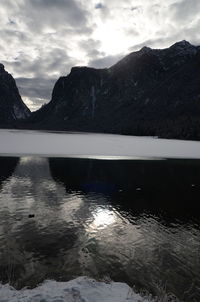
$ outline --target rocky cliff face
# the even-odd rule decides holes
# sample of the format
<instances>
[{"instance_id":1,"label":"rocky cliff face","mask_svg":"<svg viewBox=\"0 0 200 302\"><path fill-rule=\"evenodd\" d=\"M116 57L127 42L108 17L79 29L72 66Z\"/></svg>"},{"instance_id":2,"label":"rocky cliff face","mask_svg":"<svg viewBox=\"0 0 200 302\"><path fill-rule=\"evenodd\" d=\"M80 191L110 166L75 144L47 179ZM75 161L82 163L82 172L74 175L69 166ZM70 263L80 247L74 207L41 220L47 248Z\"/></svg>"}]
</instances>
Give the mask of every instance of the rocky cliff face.
<instances>
[{"instance_id":1,"label":"rocky cliff face","mask_svg":"<svg viewBox=\"0 0 200 302\"><path fill-rule=\"evenodd\" d=\"M167 137L189 138L200 139L199 129L200 125L200 48L192 45L186 41L181 41L166 49L161 50L145 47L138 51L130 54L113 66L107 69L98 69L83 67L74 67L68 76L60 78L55 85L52 95L52 100L40 110L33 115L30 122L33 127L60 130L96 131L103 132L121 133L139 135L153 135Z\"/></svg>"},{"instance_id":2,"label":"rocky cliff face","mask_svg":"<svg viewBox=\"0 0 200 302\"><path fill-rule=\"evenodd\" d=\"M23 102L20 95L14 79L13 78L7 71L5 71L3 64L0 64L0 125L3 126L11 126L15 124L17 120L26 118L30 115L30 111L27 107Z\"/></svg>"}]
</instances>

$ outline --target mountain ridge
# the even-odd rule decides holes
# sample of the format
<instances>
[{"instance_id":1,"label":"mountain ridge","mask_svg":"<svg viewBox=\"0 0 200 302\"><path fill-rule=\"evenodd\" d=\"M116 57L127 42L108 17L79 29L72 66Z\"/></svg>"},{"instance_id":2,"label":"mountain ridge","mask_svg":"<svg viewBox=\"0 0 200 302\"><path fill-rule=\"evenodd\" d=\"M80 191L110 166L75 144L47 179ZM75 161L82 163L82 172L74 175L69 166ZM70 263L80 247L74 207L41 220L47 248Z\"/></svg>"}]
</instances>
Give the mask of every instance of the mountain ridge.
<instances>
[{"instance_id":1,"label":"mountain ridge","mask_svg":"<svg viewBox=\"0 0 200 302\"><path fill-rule=\"evenodd\" d=\"M71 72L66 76L60 77L55 84L50 102L34 113L24 122L20 123L19 127L33 129L100 132L137 135L149 135L169 138L200 139L199 127L200 105L200 48L184 40L174 44L168 48L162 49L152 49L148 47L144 47L140 50L129 54L109 68L97 69L92 67L80 66L72 67Z\"/></svg>"},{"instance_id":2,"label":"mountain ridge","mask_svg":"<svg viewBox=\"0 0 200 302\"><path fill-rule=\"evenodd\" d=\"M8 73L5 69L3 64L0 64L0 126L3 127L15 127L17 124L17 120L21 119L25 119L29 117L30 115L30 111L26 105L24 103L20 95L15 81L11 74Z\"/></svg>"}]
</instances>

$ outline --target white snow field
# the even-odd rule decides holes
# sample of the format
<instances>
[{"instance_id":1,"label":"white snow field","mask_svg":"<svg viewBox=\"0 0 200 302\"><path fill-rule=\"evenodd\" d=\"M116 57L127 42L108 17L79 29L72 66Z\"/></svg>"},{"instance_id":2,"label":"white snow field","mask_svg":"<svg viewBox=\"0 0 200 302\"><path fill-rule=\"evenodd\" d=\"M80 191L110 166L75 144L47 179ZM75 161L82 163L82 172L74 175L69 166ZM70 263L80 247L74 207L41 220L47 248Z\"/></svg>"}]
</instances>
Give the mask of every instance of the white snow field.
<instances>
[{"instance_id":1,"label":"white snow field","mask_svg":"<svg viewBox=\"0 0 200 302\"><path fill-rule=\"evenodd\" d=\"M21 130L6 130L2 129L0 132L0 155L9 156L27 156L31 155L55 157L83 157L116 159L123 158L127 159L148 158L183 158L200 159L200 142L196 141L173 140L144 137L128 136L107 134L77 133L69 133Z\"/></svg>"},{"instance_id":2,"label":"white snow field","mask_svg":"<svg viewBox=\"0 0 200 302\"><path fill-rule=\"evenodd\" d=\"M32 289L23 289L18 291L8 285L0 285L0 302L123 302L127 301L132 302L149 302L146 297L141 297L140 295L133 292L131 288L127 285L123 283L115 282L108 283L100 282L84 277L80 277L78 278L67 282L45 281L40 285L36 288Z\"/></svg>"}]
</instances>

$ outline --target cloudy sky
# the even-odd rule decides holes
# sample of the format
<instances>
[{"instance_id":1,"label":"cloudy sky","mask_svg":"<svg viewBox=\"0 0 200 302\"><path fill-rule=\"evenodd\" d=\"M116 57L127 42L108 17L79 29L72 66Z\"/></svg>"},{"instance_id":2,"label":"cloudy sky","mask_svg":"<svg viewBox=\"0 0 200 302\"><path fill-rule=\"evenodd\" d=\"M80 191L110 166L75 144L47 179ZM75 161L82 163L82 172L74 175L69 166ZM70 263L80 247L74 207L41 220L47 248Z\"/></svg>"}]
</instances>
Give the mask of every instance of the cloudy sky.
<instances>
[{"instance_id":1,"label":"cloudy sky","mask_svg":"<svg viewBox=\"0 0 200 302\"><path fill-rule=\"evenodd\" d=\"M0 0L0 60L5 66L6 70L10 72L15 78L23 99L31 110L35 110L44 103L49 101L55 81L62 75L67 75L70 71L71 67L77 65L86 65L96 67L109 67L123 56L132 51L140 49L144 45L155 48L163 48L169 46L177 41L185 39L194 44L200 44L200 0L194 0L87 0Z\"/></svg>"}]
</instances>

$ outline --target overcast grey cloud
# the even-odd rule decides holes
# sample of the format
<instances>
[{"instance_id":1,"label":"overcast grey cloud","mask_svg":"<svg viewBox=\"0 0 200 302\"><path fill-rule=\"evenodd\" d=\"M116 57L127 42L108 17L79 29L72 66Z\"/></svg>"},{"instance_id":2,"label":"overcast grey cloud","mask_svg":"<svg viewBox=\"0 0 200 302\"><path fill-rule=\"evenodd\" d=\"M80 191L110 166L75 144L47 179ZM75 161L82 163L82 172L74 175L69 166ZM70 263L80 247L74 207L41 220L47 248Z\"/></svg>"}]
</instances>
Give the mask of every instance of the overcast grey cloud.
<instances>
[{"instance_id":1,"label":"overcast grey cloud","mask_svg":"<svg viewBox=\"0 0 200 302\"><path fill-rule=\"evenodd\" d=\"M104 7L105 6L101 3L97 3L95 6L96 9L103 9Z\"/></svg>"},{"instance_id":2,"label":"overcast grey cloud","mask_svg":"<svg viewBox=\"0 0 200 302\"><path fill-rule=\"evenodd\" d=\"M187 24L196 20L196 18L199 18L200 5L200 1L198 0L181 0L183 1L176 2L172 4L170 8L171 8L173 16L173 21L174 19L175 24L180 23L183 27L186 23Z\"/></svg>"},{"instance_id":3,"label":"overcast grey cloud","mask_svg":"<svg viewBox=\"0 0 200 302\"><path fill-rule=\"evenodd\" d=\"M102 3L98 3L95 5L95 9L98 9L100 13L102 18L105 19L103 18L108 18L110 15L110 11L106 5Z\"/></svg>"},{"instance_id":4,"label":"overcast grey cloud","mask_svg":"<svg viewBox=\"0 0 200 302\"><path fill-rule=\"evenodd\" d=\"M167 0L163 1L153 0L105 0L99 1L91 0L1 0L0 7L0 60L6 68L16 79L22 97L31 109L35 110L45 102L49 102L54 83L60 76L67 75L74 65L86 65L98 68L109 67L131 51L135 51L146 45L155 48L162 48L167 47L179 40L185 39L194 44L200 44L200 35L199 31L200 21L199 13L200 5L199 0Z\"/></svg>"},{"instance_id":5,"label":"overcast grey cloud","mask_svg":"<svg viewBox=\"0 0 200 302\"><path fill-rule=\"evenodd\" d=\"M82 26L83 28L87 27L87 19L89 16L89 12L83 9L80 3L76 3L75 0L31 0L24 0L19 6L20 15L25 21L27 26L32 30L42 31L47 28L51 29L55 29L63 27L70 27L70 26L74 28L74 31L78 27Z\"/></svg>"},{"instance_id":6,"label":"overcast grey cloud","mask_svg":"<svg viewBox=\"0 0 200 302\"><path fill-rule=\"evenodd\" d=\"M31 107L33 111L45 103L47 103L51 98L51 94L55 83L57 79L58 78L52 79L54 78L41 78L38 77L34 78L17 78L16 81L17 85L21 94L22 92L24 101L28 100L29 104Z\"/></svg>"}]
</instances>

